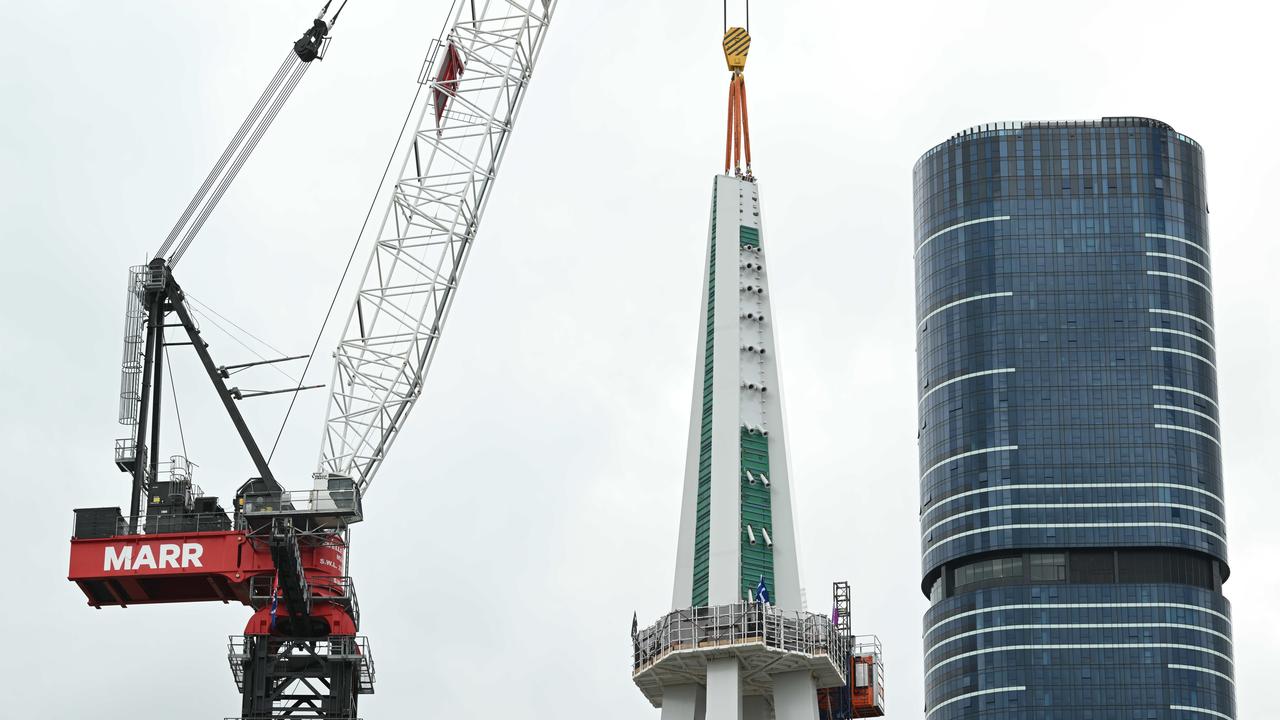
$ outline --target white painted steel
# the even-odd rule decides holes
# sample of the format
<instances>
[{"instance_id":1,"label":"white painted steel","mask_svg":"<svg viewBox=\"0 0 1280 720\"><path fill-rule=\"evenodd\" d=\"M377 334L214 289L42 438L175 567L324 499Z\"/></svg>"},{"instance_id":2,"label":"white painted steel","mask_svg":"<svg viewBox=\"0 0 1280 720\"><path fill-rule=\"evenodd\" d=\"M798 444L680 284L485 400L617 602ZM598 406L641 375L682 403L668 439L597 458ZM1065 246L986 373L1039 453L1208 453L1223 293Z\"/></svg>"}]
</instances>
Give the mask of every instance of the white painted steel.
<instances>
[{"instance_id":1,"label":"white painted steel","mask_svg":"<svg viewBox=\"0 0 1280 720\"><path fill-rule=\"evenodd\" d=\"M774 586L768 589L776 603L787 609L800 609L800 586L789 457L784 422L780 356L775 338L776 320L772 311L757 184L737 177L722 175L715 177L715 233L709 232L707 262L709 267L711 237L716 243L713 379L711 501L709 605L720 605L742 601L740 572L742 524L740 502L741 481L740 431L743 426L768 431L770 472L759 479L770 488L772 526L761 528L771 542L774 564ZM701 425L709 279L704 272L683 495L672 604L674 610L691 605ZM740 230L744 225L762 233L759 251L741 249Z\"/></svg>"},{"instance_id":2,"label":"white painted steel","mask_svg":"<svg viewBox=\"0 0 1280 720\"><path fill-rule=\"evenodd\" d=\"M794 671L778 674L775 679L774 700L776 714L779 719L796 720L818 720L817 687L811 672L805 671Z\"/></svg>"},{"instance_id":3,"label":"white painted steel","mask_svg":"<svg viewBox=\"0 0 1280 720\"><path fill-rule=\"evenodd\" d=\"M742 699L740 669L737 657L731 656L708 660L706 672L706 720L742 720Z\"/></svg>"},{"instance_id":4,"label":"white painted steel","mask_svg":"<svg viewBox=\"0 0 1280 720\"><path fill-rule=\"evenodd\" d=\"M699 325L672 605L674 612L691 612L702 426L706 339L712 329L711 488L708 606L714 607L742 603L741 546L746 527L741 515L741 487L745 481L740 454L742 428L767 433L769 471L750 478L770 491L771 516L769 525L752 524L750 534L772 548L774 581L769 590L775 605L768 617L802 609L791 468L786 438L776 320L771 305L758 184L723 174L715 177L714 225L709 228ZM666 675L677 662L682 677L706 678L706 719L766 718L774 685L768 667L779 676L795 673L794 685L807 687L807 700L816 719L816 677L821 676L828 686L842 672L828 656L828 648L820 644L806 649L774 647L761 637L743 638L740 644L718 637L706 648L698 641L667 639L659 651L651 649L653 629L641 632L641 662L634 675L637 684L655 704L662 703L664 719L671 690ZM715 301L708 328L708 299L712 243L714 243ZM742 247L742 227L757 230L760 247ZM688 717L682 694L679 709L672 717ZM803 622L830 623L823 615ZM794 717L778 710L777 719Z\"/></svg>"},{"instance_id":5,"label":"white painted steel","mask_svg":"<svg viewBox=\"0 0 1280 720\"><path fill-rule=\"evenodd\" d=\"M433 357L507 143L558 0L483 0L473 3L456 3L444 30L432 45L418 81L423 85L413 127L359 291L334 355L335 366L319 461L317 487L323 487L327 473L351 476L364 493L421 394L424 377ZM455 84L436 81L451 46L458 51L466 69ZM448 96L447 106L437 124L435 97Z\"/></svg>"},{"instance_id":6,"label":"white painted steel","mask_svg":"<svg viewBox=\"0 0 1280 720\"><path fill-rule=\"evenodd\" d=\"M672 685L665 688L660 716L661 720L705 720L705 690L700 686L695 684Z\"/></svg>"},{"instance_id":7,"label":"white painted steel","mask_svg":"<svg viewBox=\"0 0 1280 720\"><path fill-rule=\"evenodd\" d=\"M713 402L711 426L711 468L710 571L708 605L729 604L742 601L739 572L741 551L740 474L739 444L744 390L740 387L746 380L740 370L743 354L739 348L747 343L741 337L742 315L749 308L756 309L755 298L764 296L746 292L745 269L739 267L739 226L742 219L741 204L742 185L754 185L730 176L716 176L715 181L715 305L713 321ZM708 716L713 714L709 688ZM696 401L701 408L702 397L699 391Z\"/></svg>"}]
</instances>

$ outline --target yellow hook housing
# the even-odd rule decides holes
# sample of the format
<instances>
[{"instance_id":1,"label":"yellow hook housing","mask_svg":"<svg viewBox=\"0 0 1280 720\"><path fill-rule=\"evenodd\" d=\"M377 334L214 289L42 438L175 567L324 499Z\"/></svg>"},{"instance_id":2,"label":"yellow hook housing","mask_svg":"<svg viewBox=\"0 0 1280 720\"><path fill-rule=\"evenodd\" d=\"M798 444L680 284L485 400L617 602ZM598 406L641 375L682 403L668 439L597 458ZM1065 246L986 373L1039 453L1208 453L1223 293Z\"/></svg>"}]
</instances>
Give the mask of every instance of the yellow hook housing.
<instances>
[{"instance_id":1,"label":"yellow hook housing","mask_svg":"<svg viewBox=\"0 0 1280 720\"><path fill-rule=\"evenodd\" d=\"M725 32L723 40L723 47L729 71L740 72L744 71L750 44L750 36L744 28L732 27Z\"/></svg>"}]
</instances>

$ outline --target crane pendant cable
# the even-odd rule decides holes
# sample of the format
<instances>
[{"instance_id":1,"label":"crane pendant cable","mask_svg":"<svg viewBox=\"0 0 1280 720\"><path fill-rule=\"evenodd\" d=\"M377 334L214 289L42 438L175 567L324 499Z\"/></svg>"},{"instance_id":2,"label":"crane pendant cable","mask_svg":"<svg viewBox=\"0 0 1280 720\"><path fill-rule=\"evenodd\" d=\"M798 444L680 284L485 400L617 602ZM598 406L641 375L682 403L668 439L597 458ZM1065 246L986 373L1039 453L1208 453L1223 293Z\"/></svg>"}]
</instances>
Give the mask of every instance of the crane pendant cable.
<instances>
[{"instance_id":1,"label":"crane pendant cable","mask_svg":"<svg viewBox=\"0 0 1280 720\"><path fill-rule=\"evenodd\" d=\"M155 258L163 257L172 250L167 262L171 267L176 265L200 231L314 60L322 59L329 40L329 35L345 5L345 0L329 21L324 20L332 0L328 0L313 23L293 45L256 103L246 117L156 253Z\"/></svg>"}]
</instances>

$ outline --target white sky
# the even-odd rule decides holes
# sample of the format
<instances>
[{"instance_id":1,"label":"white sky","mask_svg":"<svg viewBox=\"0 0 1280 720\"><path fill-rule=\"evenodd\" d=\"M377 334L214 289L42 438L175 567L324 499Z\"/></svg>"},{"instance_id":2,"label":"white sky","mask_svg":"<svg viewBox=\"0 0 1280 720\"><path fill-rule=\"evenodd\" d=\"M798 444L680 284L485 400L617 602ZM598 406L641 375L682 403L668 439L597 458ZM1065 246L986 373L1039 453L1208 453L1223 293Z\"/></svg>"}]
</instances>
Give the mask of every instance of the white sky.
<instances>
[{"instance_id":1,"label":"white sky","mask_svg":"<svg viewBox=\"0 0 1280 720\"><path fill-rule=\"evenodd\" d=\"M563 0L421 404L370 494L351 560L378 671L378 693L361 701L364 717L657 718L629 681L629 620L657 618L669 604L711 180L721 161L727 76L719 48L720 2ZM879 634L886 648L891 717L922 716L914 345L911 167L922 151L978 122L1141 115L1163 119L1202 143L1207 155L1232 570L1239 718L1280 717L1275 671L1279 491L1268 472L1277 401L1275 319L1275 6L1248 2L871 3L795 1L755 4L748 81L776 317L779 321L805 577L811 607L824 611L832 579L853 581L856 631ZM155 248L321 0L178 2L6 2L0 57L0 184L5 402L0 429L9 480L9 561L0 606L6 619L5 714L12 717L218 718L239 713L224 646L250 616L245 607L201 605L92 610L64 576L72 507L125 504L128 479L111 466L126 269ZM190 293L288 353L308 350L408 103L423 52L443 21L447 2L351 0L327 60L312 70L178 270ZM226 498L252 470L191 356L174 356L187 442L206 492ZM323 396L316 391L300 402L273 467L286 484L304 485L316 455ZM248 402L249 420L261 438L273 436L286 400ZM250 356L211 327L212 351L225 364ZM282 380L267 370L254 377L265 387Z\"/></svg>"}]
</instances>

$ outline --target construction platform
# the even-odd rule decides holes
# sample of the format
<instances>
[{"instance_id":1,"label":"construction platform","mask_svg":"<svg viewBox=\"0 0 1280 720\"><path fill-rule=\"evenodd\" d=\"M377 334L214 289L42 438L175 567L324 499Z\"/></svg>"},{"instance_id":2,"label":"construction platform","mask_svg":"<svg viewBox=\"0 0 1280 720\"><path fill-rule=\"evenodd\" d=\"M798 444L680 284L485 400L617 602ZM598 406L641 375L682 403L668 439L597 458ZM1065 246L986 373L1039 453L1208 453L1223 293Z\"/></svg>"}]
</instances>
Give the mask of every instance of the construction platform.
<instances>
[{"instance_id":1,"label":"construction platform","mask_svg":"<svg viewBox=\"0 0 1280 720\"><path fill-rule=\"evenodd\" d=\"M828 616L800 611L785 611L761 603L740 603L729 605L690 608L671 612L652 626L638 630L633 640L633 680L654 707L661 707L664 687L692 683L705 684L708 661L735 656L740 664L743 695L773 695L773 675L806 670L813 673L818 688L845 686L847 678L844 659L849 656L848 639L839 633Z\"/></svg>"}]
</instances>

